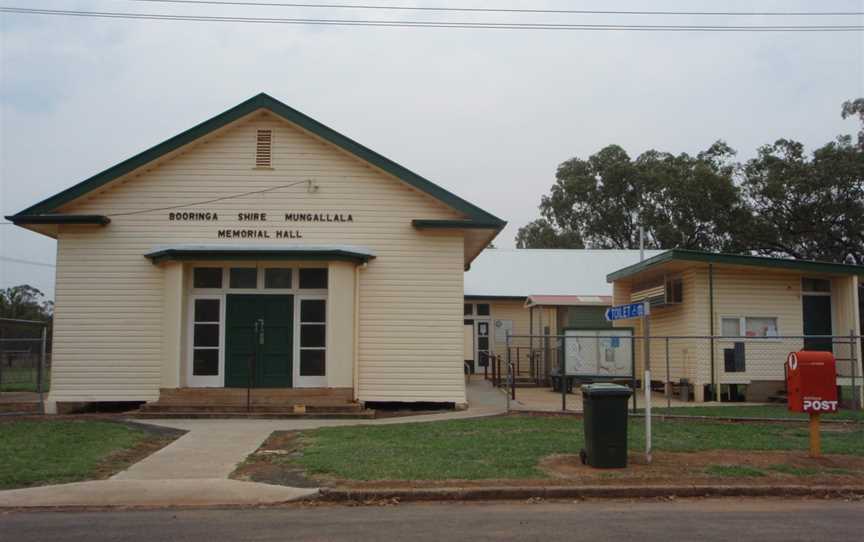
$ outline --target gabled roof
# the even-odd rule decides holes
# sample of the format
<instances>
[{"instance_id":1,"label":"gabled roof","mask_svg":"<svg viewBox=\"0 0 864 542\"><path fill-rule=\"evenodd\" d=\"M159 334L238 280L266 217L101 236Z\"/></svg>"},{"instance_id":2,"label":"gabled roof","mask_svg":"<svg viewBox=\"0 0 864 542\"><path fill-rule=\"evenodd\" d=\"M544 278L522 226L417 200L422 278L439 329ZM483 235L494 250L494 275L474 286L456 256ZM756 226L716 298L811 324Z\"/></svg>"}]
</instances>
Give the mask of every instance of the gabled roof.
<instances>
[{"instance_id":1,"label":"gabled roof","mask_svg":"<svg viewBox=\"0 0 864 542\"><path fill-rule=\"evenodd\" d=\"M220 114L75 185L9 217L13 222L15 216L52 214L60 207L93 191L130 172L239 119L258 110L264 109L298 126L376 167L440 201L449 207L466 215L468 223L479 222L498 231L507 223L417 174L262 92Z\"/></svg>"},{"instance_id":2,"label":"gabled roof","mask_svg":"<svg viewBox=\"0 0 864 542\"><path fill-rule=\"evenodd\" d=\"M639 250L569 249L496 249L485 249L473 262L464 279L464 292L466 297L489 298L525 298L542 295L571 296L612 296L612 286L606 282L606 275L617 269L639 261ZM645 250L645 257L651 257L662 252L655 250Z\"/></svg>"},{"instance_id":3,"label":"gabled roof","mask_svg":"<svg viewBox=\"0 0 864 542\"><path fill-rule=\"evenodd\" d=\"M714 263L720 264L794 270L815 273L826 273L852 275L864 275L864 266L805 260L797 260L760 256L740 255L680 249L672 249L629 266L615 270L607 275L607 281L611 282L629 277L668 262L675 261Z\"/></svg>"}]
</instances>

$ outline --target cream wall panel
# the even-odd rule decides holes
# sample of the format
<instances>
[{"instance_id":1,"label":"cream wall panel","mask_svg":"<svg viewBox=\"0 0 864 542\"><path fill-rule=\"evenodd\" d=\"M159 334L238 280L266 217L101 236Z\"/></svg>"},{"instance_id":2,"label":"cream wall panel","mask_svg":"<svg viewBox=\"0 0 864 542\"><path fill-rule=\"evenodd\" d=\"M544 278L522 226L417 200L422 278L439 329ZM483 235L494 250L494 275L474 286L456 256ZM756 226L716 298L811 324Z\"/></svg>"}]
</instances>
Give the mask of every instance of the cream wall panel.
<instances>
[{"instance_id":1,"label":"cream wall panel","mask_svg":"<svg viewBox=\"0 0 864 542\"><path fill-rule=\"evenodd\" d=\"M156 400L161 381L166 337L163 321L171 307L164 298L164 268L152 265L142 256L156 245L179 243L270 244L354 244L372 248L379 256L361 273L359 341L359 399L368 400L466 401L461 360L463 241L461 232L421 233L410 225L414 218L461 219L461 215L426 195L290 125L265 113L242 119L217 136L190 147L168 160L67 207L67 212L108 214L113 222L105 228L63 226L58 235L54 369L51 401L119 400ZM122 213L186 204L270 188L267 192L195 206L182 210L218 212L219 222L169 222L167 210L128 215ZM262 228L274 235L276 230L302 230L301 240L226 240L217 238L217 229ZM256 129L273 129L273 170L253 169ZM352 223L284 223L283 214L302 211L352 214ZM340 342L353 340L350 328L332 338L339 357L350 355L350 348ZM268 222L239 222L237 212L267 212ZM318 191L308 192L305 183L285 189L278 186L312 178ZM341 383L346 377L340 370L334 377ZM345 322L341 315L334 315L334 323ZM343 272L337 271L337 279L341 285ZM339 297L339 307L348 303Z\"/></svg>"},{"instance_id":2,"label":"cream wall panel","mask_svg":"<svg viewBox=\"0 0 864 542\"><path fill-rule=\"evenodd\" d=\"M327 335L326 339L327 349L327 383L329 387L342 387L353 388L354 338L354 279L355 265L345 262L330 262L328 276Z\"/></svg>"},{"instance_id":3,"label":"cream wall panel","mask_svg":"<svg viewBox=\"0 0 864 542\"><path fill-rule=\"evenodd\" d=\"M777 317L778 335L800 335L803 331L803 318L800 275L788 273L774 273L765 269L720 269L715 270L715 316L718 336L720 332L720 319L725 316L740 317ZM802 348L802 341L786 339L756 343L750 340L746 344L746 371L738 373L724 373L722 348L732 348L732 342L718 341L716 355L721 382L736 383L745 383L751 380L783 380L785 376L783 365L789 352Z\"/></svg>"},{"instance_id":4,"label":"cream wall panel","mask_svg":"<svg viewBox=\"0 0 864 542\"><path fill-rule=\"evenodd\" d=\"M531 325L530 309L526 308L523 300L496 300L490 302L490 307L492 327L492 348L494 353L502 356L502 360L506 359L507 351L506 339L498 337L495 333L494 320L511 320L513 324L513 336L536 335L543 335L543 328L548 326L550 335L557 335L557 310L553 308L535 308L534 313L533 329ZM528 357L530 350L530 339L525 337L516 337L511 340L511 360L516 362L517 348L520 359L520 367L527 367ZM534 348L541 348L541 340L535 337ZM485 302L480 300L475 301L468 299L467 302Z\"/></svg>"}]
</instances>

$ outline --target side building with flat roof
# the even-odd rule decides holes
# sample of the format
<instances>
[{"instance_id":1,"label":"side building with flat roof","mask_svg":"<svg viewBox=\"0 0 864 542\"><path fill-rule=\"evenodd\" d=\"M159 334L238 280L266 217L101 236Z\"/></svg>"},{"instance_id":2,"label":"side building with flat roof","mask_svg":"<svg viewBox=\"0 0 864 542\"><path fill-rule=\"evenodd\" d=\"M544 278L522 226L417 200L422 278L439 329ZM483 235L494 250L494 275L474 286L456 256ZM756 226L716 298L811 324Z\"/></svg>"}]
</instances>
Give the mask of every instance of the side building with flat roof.
<instances>
[{"instance_id":1,"label":"side building with flat roof","mask_svg":"<svg viewBox=\"0 0 864 542\"><path fill-rule=\"evenodd\" d=\"M837 359L838 385L849 390L854 383L860 397L862 382L862 285L864 266L810 261L714 253L678 249L665 252L609 273L607 279L613 286L613 303L617 305L645 301L650 302L649 332L652 339L649 351L653 380L677 384L684 381L691 385L697 402L715 398L714 390L719 388L723 397L735 400L762 401L781 397L785 382L784 363L789 352L803 349L832 351ZM640 319L616 322L616 326L632 326L637 337L644 333ZM643 349L636 344L636 374L641 375L644 368Z\"/></svg>"}]
</instances>

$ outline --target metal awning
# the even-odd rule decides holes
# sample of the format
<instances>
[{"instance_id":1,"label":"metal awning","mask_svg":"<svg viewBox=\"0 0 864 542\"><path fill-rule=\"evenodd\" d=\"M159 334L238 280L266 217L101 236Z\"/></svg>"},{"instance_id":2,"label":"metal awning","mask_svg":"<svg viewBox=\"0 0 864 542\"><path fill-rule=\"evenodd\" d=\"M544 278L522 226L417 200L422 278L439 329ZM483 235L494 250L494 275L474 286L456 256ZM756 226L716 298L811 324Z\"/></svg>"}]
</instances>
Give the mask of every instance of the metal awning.
<instances>
[{"instance_id":1,"label":"metal awning","mask_svg":"<svg viewBox=\"0 0 864 542\"><path fill-rule=\"evenodd\" d=\"M260 260L287 260L328 261L337 260L364 263L376 257L374 251L365 247L346 245L241 245L219 244L189 244L187 245L167 245L155 247L143 255L156 264L166 261Z\"/></svg>"},{"instance_id":2,"label":"metal awning","mask_svg":"<svg viewBox=\"0 0 864 542\"><path fill-rule=\"evenodd\" d=\"M612 296L580 295L530 295L526 300L525 307L539 306L612 306Z\"/></svg>"}]
</instances>

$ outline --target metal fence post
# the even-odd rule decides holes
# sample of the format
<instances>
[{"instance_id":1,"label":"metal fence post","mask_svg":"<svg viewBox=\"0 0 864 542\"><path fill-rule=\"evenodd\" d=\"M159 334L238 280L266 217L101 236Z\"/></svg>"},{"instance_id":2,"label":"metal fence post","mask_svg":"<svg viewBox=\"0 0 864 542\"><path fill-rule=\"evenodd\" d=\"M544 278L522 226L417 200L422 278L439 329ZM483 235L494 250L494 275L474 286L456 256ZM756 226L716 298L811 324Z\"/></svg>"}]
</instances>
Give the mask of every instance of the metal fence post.
<instances>
[{"instance_id":1,"label":"metal fence post","mask_svg":"<svg viewBox=\"0 0 864 542\"><path fill-rule=\"evenodd\" d=\"M856 339L854 330L850 330L850 355L852 367L851 376L853 399L852 405L854 410L859 410L862 406L860 402L861 396L857 386L856 375L858 367L858 362L856 348Z\"/></svg>"},{"instance_id":2,"label":"metal fence post","mask_svg":"<svg viewBox=\"0 0 864 542\"><path fill-rule=\"evenodd\" d=\"M511 363L507 365L507 372L510 373L508 377L508 381L510 382L510 398L514 400L516 399L516 376L513 372L513 364Z\"/></svg>"},{"instance_id":3,"label":"metal fence post","mask_svg":"<svg viewBox=\"0 0 864 542\"><path fill-rule=\"evenodd\" d=\"M37 368L37 393L39 394L40 414L45 414L44 388L43 385L44 369L46 357L47 341L47 325L42 327L40 356Z\"/></svg>"},{"instance_id":4,"label":"metal fence post","mask_svg":"<svg viewBox=\"0 0 864 542\"><path fill-rule=\"evenodd\" d=\"M567 385L568 385L566 373L566 360L565 356L566 344L566 337L561 339L561 347L559 350L559 370L560 384L562 403L562 411L566 411L566 403Z\"/></svg>"},{"instance_id":5,"label":"metal fence post","mask_svg":"<svg viewBox=\"0 0 864 542\"><path fill-rule=\"evenodd\" d=\"M666 388L667 408L671 408L671 387L670 364L670 355L669 350L670 340L668 336L665 339L665 351L666 373Z\"/></svg>"}]
</instances>

